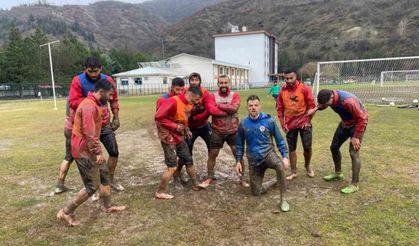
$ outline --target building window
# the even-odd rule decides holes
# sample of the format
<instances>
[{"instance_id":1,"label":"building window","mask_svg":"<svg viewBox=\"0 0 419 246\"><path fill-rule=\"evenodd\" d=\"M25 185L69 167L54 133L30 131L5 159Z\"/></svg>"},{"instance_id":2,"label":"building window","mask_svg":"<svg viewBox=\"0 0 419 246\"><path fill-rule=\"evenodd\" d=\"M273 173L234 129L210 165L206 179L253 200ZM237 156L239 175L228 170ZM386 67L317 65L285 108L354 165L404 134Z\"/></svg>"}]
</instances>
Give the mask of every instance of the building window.
<instances>
[{"instance_id":1,"label":"building window","mask_svg":"<svg viewBox=\"0 0 419 246\"><path fill-rule=\"evenodd\" d=\"M146 75L144 78L145 81L149 79L148 78Z\"/></svg>"},{"instance_id":2,"label":"building window","mask_svg":"<svg viewBox=\"0 0 419 246\"><path fill-rule=\"evenodd\" d=\"M224 75L224 69L221 65L219 68L219 75Z\"/></svg>"},{"instance_id":3,"label":"building window","mask_svg":"<svg viewBox=\"0 0 419 246\"><path fill-rule=\"evenodd\" d=\"M163 84L167 84L168 82L168 78L167 77L163 77Z\"/></svg>"},{"instance_id":4,"label":"building window","mask_svg":"<svg viewBox=\"0 0 419 246\"><path fill-rule=\"evenodd\" d=\"M230 73L230 69L228 67L226 70L226 75L229 75Z\"/></svg>"},{"instance_id":5,"label":"building window","mask_svg":"<svg viewBox=\"0 0 419 246\"><path fill-rule=\"evenodd\" d=\"M134 83L137 85L142 85L142 78L140 77L141 78L136 78L134 79Z\"/></svg>"},{"instance_id":6,"label":"building window","mask_svg":"<svg viewBox=\"0 0 419 246\"><path fill-rule=\"evenodd\" d=\"M128 86L129 83L128 79L121 79L121 85L124 86Z\"/></svg>"}]
</instances>

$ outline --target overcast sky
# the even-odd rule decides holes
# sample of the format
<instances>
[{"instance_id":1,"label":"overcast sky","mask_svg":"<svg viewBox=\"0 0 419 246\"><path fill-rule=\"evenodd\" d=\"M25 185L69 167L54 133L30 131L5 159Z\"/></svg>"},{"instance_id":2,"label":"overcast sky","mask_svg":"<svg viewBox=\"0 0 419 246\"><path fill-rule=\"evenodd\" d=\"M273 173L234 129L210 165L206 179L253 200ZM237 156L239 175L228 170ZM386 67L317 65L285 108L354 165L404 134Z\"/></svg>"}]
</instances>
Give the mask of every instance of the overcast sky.
<instances>
[{"instance_id":1,"label":"overcast sky","mask_svg":"<svg viewBox=\"0 0 419 246\"><path fill-rule=\"evenodd\" d=\"M0 0L0 9L10 9L11 7L16 6L23 4L27 4L31 3L38 2L38 0ZM95 2L99 1L100 0L47 0L48 3L56 5L73 4L82 5L86 5ZM118 1L130 3L138 3L143 2L148 0L118 0Z\"/></svg>"}]
</instances>

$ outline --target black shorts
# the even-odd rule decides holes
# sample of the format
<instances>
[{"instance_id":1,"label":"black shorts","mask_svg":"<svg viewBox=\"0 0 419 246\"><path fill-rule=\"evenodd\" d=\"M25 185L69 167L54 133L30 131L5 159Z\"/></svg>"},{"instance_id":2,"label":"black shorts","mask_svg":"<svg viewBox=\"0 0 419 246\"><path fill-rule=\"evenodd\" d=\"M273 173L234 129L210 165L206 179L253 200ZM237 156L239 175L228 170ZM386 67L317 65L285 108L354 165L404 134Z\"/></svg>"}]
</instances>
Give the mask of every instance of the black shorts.
<instances>
[{"instance_id":1,"label":"black shorts","mask_svg":"<svg viewBox=\"0 0 419 246\"><path fill-rule=\"evenodd\" d=\"M95 163L95 161L90 159L84 158L77 158L75 160L80 174L87 193L91 195L97 190L100 184L105 185L110 185L110 178L109 169L107 164L103 164L99 165Z\"/></svg>"},{"instance_id":2,"label":"black shorts","mask_svg":"<svg viewBox=\"0 0 419 246\"><path fill-rule=\"evenodd\" d=\"M169 167L176 167L177 165L177 157L182 160L185 165L193 165L193 160L187 144L185 141L180 142L182 143L176 144L167 144L163 142L161 142L162 147L164 152L165 162L165 164Z\"/></svg>"},{"instance_id":3,"label":"black shorts","mask_svg":"<svg viewBox=\"0 0 419 246\"><path fill-rule=\"evenodd\" d=\"M67 129L64 129L65 143L65 151L66 149L64 160L69 161L67 162L72 162L73 160L73 158L71 152L71 139L72 131Z\"/></svg>"},{"instance_id":4,"label":"black shorts","mask_svg":"<svg viewBox=\"0 0 419 246\"><path fill-rule=\"evenodd\" d=\"M191 154L193 153L193 147L194 143L198 137L201 137L204 141L207 147L208 152L210 151L211 137L211 129L209 124L207 124L203 126L198 128L190 128L192 135L191 139L187 139L187 143L189 147Z\"/></svg>"},{"instance_id":5,"label":"black shorts","mask_svg":"<svg viewBox=\"0 0 419 246\"><path fill-rule=\"evenodd\" d=\"M355 132L356 126L353 126L348 128L344 128L343 124L340 122L336 130L330 147L332 151L335 150L339 150L343 143L348 139L353 137ZM365 133L366 129L362 133L359 138L360 142L362 142L364 133Z\"/></svg>"},{"instance_id":6,"label":"black shorts","mask_svg":"<svg viewBox=\"0 0 419 246\"><path fill-rule=\"evenodd\" d=\"M100 140L104 146L108 153L110 157L118 157L119 155L118 147L114 131L112 129L110 126L106 126L101 129Z\"/></svg>"},{"instance_id":7,"label":"black shorts","mask_svg":"<svg viewBox=\"0 0 419 246\"><path fill-rule=\"evenodd\" d=\"M223 146L224 142L228 142L226 143L230 146L236 146L237 132L233 134L220 134L213 131L211 135L211 149L221 149Z\"/></svg>"},{"instance_id":8,"label":"black shorts","mask_svg":"<svg viewBox=\"0 0 419 246\"><path fill-rule=\"evenodd\" d=\"M301 129L301 128L290 130L286 135L289 151L292 152L296 151L297 145L298 133L300 133L301 138L304 150L311 150L312 146L312 127L311 127L307 129Z\"/></svg>"}]
</instances>

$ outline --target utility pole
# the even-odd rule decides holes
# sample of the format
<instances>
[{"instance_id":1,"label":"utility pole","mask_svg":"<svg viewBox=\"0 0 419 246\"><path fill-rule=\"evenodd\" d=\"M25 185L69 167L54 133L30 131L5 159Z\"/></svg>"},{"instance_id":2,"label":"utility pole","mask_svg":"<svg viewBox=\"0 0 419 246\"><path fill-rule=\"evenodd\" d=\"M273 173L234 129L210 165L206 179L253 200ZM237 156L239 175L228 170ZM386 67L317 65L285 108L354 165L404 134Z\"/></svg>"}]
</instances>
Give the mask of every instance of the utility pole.
<instances>
[{"instance_id":1,"label":"utility pole","mask_svg":"<svg viewBox=\"0 0 419 246\"><path fill-rule=\"evenodd\" d=\"M164 45L164 41L165 40L161 39L162 51L162 58L164 61L165 57L165 52Z\"/></svg>"},{"instance_id":2,"label":"utility pole","mask_svg":"<svg viewBox=\"0 0 419 246\"><path fill-rule=\"evenodd\" d=\"M53 68L51 52L51 44L58 43L61 41L58 40L50 42L40 45L40 49L43 46L48 45L49 57L50 63L51 77L53 93L54 106L54 110L57 110L56 96L55 89L55 83L54 79Z\"/></svg>"}]
</instances>

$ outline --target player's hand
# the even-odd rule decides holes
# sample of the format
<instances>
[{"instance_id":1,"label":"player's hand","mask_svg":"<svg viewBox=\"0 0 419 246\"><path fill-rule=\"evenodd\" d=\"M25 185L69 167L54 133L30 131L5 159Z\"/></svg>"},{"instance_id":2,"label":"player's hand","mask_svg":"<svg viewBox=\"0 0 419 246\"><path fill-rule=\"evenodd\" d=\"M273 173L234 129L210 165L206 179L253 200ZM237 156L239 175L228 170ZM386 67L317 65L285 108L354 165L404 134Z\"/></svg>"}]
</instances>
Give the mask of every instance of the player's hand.
<instances>
[{"instance_id":1,"label":"player's hand","mask_svg":"<svg viewBox=\"0 0 419 246\"><path fill-rule=\"evenodd\" d=\"M97 155L96 158L96 164L100 165L105 163L106 161L105 157L101 154L102 155Z\"/></svg>"},{"instance_id":2,"label":"player's hand","mask_svg":"<svg viewBox=\"0 0 419 246\"><path fill-rule=\"evenodd\" d=\"M303 130L307 130L308 129L312 126L310 122L305 124L304 124L302 128Z\"/></svg>"},{"instance_id":3,"label":"player's hand","mask_svg":"<svg viewBox=\"0 0 419 246\"><path fill-rule=\"evenodd\" d=\"M236 172L239 177L241 177L243 173L242 166L240 161L238 161L236 165Z\"/></svg>"},{"instance_id":4,"label":"player's hand","mask_svg":"<svg viewBox=\"0 0 419 246\"><path fill-rule=\"evenodd\" d=\"M115 118L115 116L112 121L111 126L112 130L115 131L120 127L120 123L119 118Z\"/></svg>"},{"instance_id":5,"label":"player's hand","mask_svg":"<svg viewBox=\"0 0 419 246\"><path fill-rule=\"evenodd\" d=\"M289 164L289 162L288 157L287 159L286 157L282 159L284 170L288 170Z\"/></svg>"},{"instance_id":6,"label":"player's hand","mask_svg":"<svg viewBox=\"0 0 419 246\"><path fill-rule=\"evenodd\" d=\"M310 117L313 117L316 111L317 111L317 107L312 109L307 110L306 115Z\"/></svg>"},{"instance_id":7,"label":"player's hand","mask_svg":"<svg viewBox=\"0 0 419 246\"><path fill-rule=\"evenodd\" d=\"M177 131L180 133L182 133L185 129L185 125L183 124L178 124L176 130Z\"/></svg>"},{"instance_id":8,"label":"player's hand","mask_svg":"<svg viewBox=\"0 0 419 246\"><path fill-rule=\"evenodd\" d=\"M352 138L351 139L351 144L355 151L356 151L360 150L361 146L361 143L359 139L354 137Z\"/></svg>"},{"instance_id":9,"label":"player's hand","mask_svg":"<svg viewBox=\"0 0 419 246\"><path fill-rule=\"evenodd\" d=\"M185 136L187 139L191 139L192 137L192 133L189 128L186 128L185 131Z\"/></svg>"}]
</instances>

